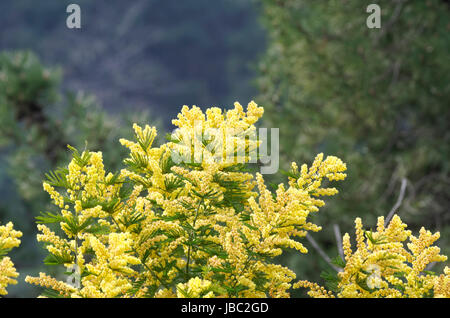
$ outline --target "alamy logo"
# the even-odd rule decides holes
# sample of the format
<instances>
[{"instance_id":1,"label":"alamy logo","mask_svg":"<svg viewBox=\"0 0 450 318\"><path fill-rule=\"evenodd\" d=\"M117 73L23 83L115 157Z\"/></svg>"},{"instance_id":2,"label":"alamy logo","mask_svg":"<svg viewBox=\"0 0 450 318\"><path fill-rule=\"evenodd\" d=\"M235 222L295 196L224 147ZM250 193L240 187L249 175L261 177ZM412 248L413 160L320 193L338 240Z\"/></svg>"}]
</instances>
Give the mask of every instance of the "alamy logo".
<instances>
[{"instance_id":1,"label":"alamy logo","mask_svg":"<svg viewBox=\"0 0 450 318\"><path fill-rule=\"evenodd\" d=\"M66 11L66 12L71 14L66 18L66 24L69 29L73 29L75 28L80 29L81 27L81 9L79 5L75 4L71 4L67 6Z\"/></svg>"},{"instance_id":2,"label":"alamy logo","mask_svg":"<svg viewBox=\"0 0 450 318\"><path fill-rule=\"evenodd\" d=\"M375 4L371 4L367 6L366 11L368 13L372 13L367 17L366 22L367 27L371 29L376 28L381 28L381 9L379 5Z\"/></svg>"}]
</instances>

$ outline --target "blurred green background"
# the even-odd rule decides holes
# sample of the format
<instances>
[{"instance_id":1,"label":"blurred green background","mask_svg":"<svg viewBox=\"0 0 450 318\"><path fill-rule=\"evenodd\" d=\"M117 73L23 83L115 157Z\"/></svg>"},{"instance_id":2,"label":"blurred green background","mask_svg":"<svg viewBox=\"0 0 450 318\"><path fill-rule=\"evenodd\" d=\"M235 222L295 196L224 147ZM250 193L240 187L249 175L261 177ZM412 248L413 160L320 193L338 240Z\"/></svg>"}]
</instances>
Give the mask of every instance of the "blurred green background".
<instances>
[{"instance_id":1,"label":"blurred green background","mask_svg":"<svg viewBox=\"0 0 450 318\"><path fill-rule=\"evenodd\" d=\"M436 0L381 0L377 1L349 0L215 0L164 1L160 0L114 1L98 0L60 1L2 0L0 6L0 223L13 221L24 234L22 246L11 254L20 274L19 284L11 287L9 297L34 297L39 293L23 281L26 275L43 271L41 250L36 241L34 217L48 208L49 202L40 185L45 172L68 163L67 144L103 151L108 170L119 170L124 153L118 142L118 137L130 137L132 121L159 126L160 136L171 130L170 119L176 116L182 105L217 106L226 108L237 100L244 104L253 99L266 108L263 127L280 127L280 161L283 169L287 169L292 161L310 163L318 152L339 156L348 166L348 179L337 185L340 191L315 218L316 223L323 226L323 231L312 236L331 258L338 255L333 227L338 224L342 233L353 232L353 218L360 216L367 227L374 227L377 215L387 215L399 196L401 179L407 181L405 196L397 213L415 232L422 226L441 233L439 244L445 254L450 255L449 172L450 32L450 1ZM288 252L277 260L295 270L299 278L322 282L320 272L331 268L306 241L309 255ZM82 30L68 29L65 24L67 4L76 2L82 11ZM381 6L381 29L368 29L366 8L371 2ZM271 183L285 181L278 176L266 176ZM305 296L304 291L295 291L293 296Z\"/></svg>"}]
</instances>

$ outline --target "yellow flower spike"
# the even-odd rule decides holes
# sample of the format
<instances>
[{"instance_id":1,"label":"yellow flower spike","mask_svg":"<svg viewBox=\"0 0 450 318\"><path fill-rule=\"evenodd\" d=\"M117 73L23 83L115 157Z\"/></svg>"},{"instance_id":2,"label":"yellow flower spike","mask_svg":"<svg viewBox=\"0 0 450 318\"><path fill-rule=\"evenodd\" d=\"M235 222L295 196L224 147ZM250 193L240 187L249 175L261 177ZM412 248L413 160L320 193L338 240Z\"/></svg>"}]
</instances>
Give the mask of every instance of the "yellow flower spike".
<instances>
[{"instance_id":1,"label":"yellow flower spike","mask_svg":"<svg viewBox=\"0 0 450 318\"><path fill-rule=\"evenodd\" d=\"M68 297L71 293L75 292L75 288L65 283L59 281L49 276L44 273L40 273L38 277L34 277L26 276L25 281L31 284L38 285L43 287L50 288L56 291L62 296Z\"/></svg>"},{"instance_id":2,"label":"yellow flower spike","mask_svg":"<svg viewBox=\"0 0 450 318\"><path fill-rule=\"evenodd\" d=\"M356 232L355 230L357 244L357 248L360 252L361 253L366 254L366 246L364 241L365 239L364 232L362 228L362 223L361 218L356 218L355 221L355 226Z\"/></svg>"},{"instance_id":3,"label":"yellow flower spike","mask_svg":"<svg viewBox=\"0 0 450 318\"><path fill-rule=\"evenodd\" d=\"M334 298L334 296L331 292L320 286L318 284L312 283L308 281L299 281L293 285L293 288L307 288L311 290L307 292L310 297L317 298Z\"/></svg>"}]
</instances>

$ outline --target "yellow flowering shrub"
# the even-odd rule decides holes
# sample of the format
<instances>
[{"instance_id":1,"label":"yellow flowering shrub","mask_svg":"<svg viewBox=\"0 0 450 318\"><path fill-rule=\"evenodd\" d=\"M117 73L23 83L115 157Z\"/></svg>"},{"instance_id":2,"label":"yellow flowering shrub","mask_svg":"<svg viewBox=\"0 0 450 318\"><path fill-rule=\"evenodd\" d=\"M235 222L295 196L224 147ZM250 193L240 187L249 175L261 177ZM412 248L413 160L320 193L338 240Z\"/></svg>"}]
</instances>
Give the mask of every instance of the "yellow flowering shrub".
<instances>
[{"instance_id":1,"label":"yellow flowering shrub","mask_svg":"<svg viewBox=\"0 0 450 318\"><path fill-rule=\"evenodd\" d=\"M439 254L440 248L432 245L439 237L439 232L433 234L422 227L417 237L412 235L398 216L394 215L388 226L384 226L384 217L379 217L376 231L364 231L361 219L357 218L355 222L356 246L353 252L349 236L346 232L343 238L343 249L345 257L345 265L342 272L338 272L335 284L335 292L329 291L317 284L306 281L298 281L294 287L305 287L311 290L307 293L312 297L338 297L367 298L386 297L393 298L450 297L450 267L445 267L443 274L439 275L427 270L427 266L433 262L447 261L447 257Z\"/></svg>"},{"instance_id":2,"label":"yellow flowering shrub","mask_svg":"<svg viewBox=\"0 0 450 318\"><path fill-rule=\"evenodd\" d=\"M364 231L360 218L356 219L356 251L352 250L349 234L344 235L342 270L333 278L330 290L305 280L294 283L297 275L289 268L276 264L272 259L287 249L295 249L301 253L308 253L301 241L309 232L318 232L322 228L309 220L325 204L321 197L334 195L339 191L328 184L345 178L346 165L337 157L317 155L311 166L292 164L286 184L279 184L272 192L266 185L262 174L250 172L259 158L260 139L256 138L255 124L263 114L263 109L251 101L245 111L238 102L227 112L213 106L204 113L200 108L184 106L173 123L178 129L159 147L152 145L157 133L155 127L134 125L135 140L120 139L120 143L130 151L123 170L114 173L105 171L101 152L79 151L72 148L73 158L67 167L48 174L43 186L56 207L56 211L44 213L38 218L38 241L43 243L49 253L45 260L46 265L64 265L68 278L61 280L41 272L38 277L27 277L25 281L43 287L43 297L289 297L291 288L307 287L311 297L449 297L449 269L439 276L425 270L428 264L447 259L433 243L440 237L423 229L415 238L396 215L385 228L383 218L378 219L377 231Z\"/></svg>"},{"instance_id":3,"label":"yellow flowering shrub","mask_svg":"<svg viewBox=\"0 0 450 318\"><path fill-rule=\"evenodd\" d=\"M0 295L7 295L8 293L6 287L11 284L17 284L17 281L13 278L17 278L19 275L16 270L13 263L9 257L5 256L11 249L20 245L20 241L19 239L22 235L22 233L13 229L13 224L10 222L5 225L0 227Z\"/></svg>"},{"instance_id":4,"label":"yellow flowering shrub","mask_svg":"<svg viewBox=\"0 0 450 318\"><path fill-rule=\"evenodd\" d=\"M288 248L308 253L300 240L309 232L317 232L322 228L310 221L310 214L317 212L324 203L319 197L337 194L336 188L325 186L325 182L345 179L346 165L336 157L319 154L311 166L293 164L286 185L280 183L274 193L267 188L262 175L250 173L247 169L252 158L252 150L257 149L262 141L244 137L255 133L255 124L264 110L251 101L246 112L238 102L232 110L224 111L218 108L210 108L204 114L199 107L184 107L173 124L178 127L168 142L158 147L152 145L156 135L156 128L134 125L135 140L119 140L129 150L131 155L125 160L126 168L116 173L105 172L101 152L79 152L73 148L73 159L66 168L50 173L43 185L57 208L55 212L47 212L38 217L39 229L38 241L43 242L49 254L44 263L51 265L64 265L71 274L65 282L42 273L37 277L27 277L25 281L44 287L43 296L82 297L287 297L296 275L290 269L273 263L272 259ZM240 147L246 150L243 155L235 151Z\"/></svg>"}]
</instances>

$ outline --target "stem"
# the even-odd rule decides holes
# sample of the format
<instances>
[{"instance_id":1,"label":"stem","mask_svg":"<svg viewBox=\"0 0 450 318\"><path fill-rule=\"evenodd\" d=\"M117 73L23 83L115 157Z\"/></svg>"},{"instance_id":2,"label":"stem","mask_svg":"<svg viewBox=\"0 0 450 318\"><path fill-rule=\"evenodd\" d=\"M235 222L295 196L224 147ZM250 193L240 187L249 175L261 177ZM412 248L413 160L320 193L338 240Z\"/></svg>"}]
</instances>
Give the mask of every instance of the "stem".
<instances>
[{"instance_id":1,"label":"stem","mask_svg":"<svg viewBox=\"0 0 450 318\"><path fill-rule=\"evenodd\" d=\"M113 222L117 227L120 232L121 230L119 224L118 224L112 215L111 214L111 218Z\"/></svg>"},{"instance_id":2,"label":"stem","mask_svg":"<svg viewBox=\"0 0 450 318\"><path fill-rule=\"evenodd\" d=\"M151 274L154 278L158 280L166 289L170 290L171 288L170 286L165 283L162 279L157 276L157 275L148 265L141 261L141 262L144 266ZM137 254L137 251L134 249L133 249L136 254Z\"/></svg>"},{"instance_id":3,"label":"stem","mask_svg":"<svg viewBox=\"0 0 450 318\"><path fill-rule=\"evenodd\" d=\"M320 247L317 243L312 237L309 233L306 236L306 237L311 244L316 250L319 254L335 271L340 272L343 270L332 263L330 258L328 256Z\"/></svg>"},{"instance_id":4,"label":"stem","mask_svg":"<svg viewBox=\"0 0 450 318\"><path fill-rule=\"evenodd\" d=\"M202 197L197 207L196 212L193 223L192 228L194 228L193 233L190 233L189 235L189 239L191 239L191 235L195 236L195 226L198 216L200 208L203 202L203 198ZM190 259L191 249L191 245L189 245L188 248L187 259L186 270L186 274L187 280L189 277L189 269Z\"/></svg>"},{"instance_id":5,"label":"stem","mask_svg":"<svg viewBox=\"0 0 450 318\"><path fill-rule=\"evenodd\" d=\"M401 205L404 197L407 183L407 179L405 178L402 179L400 193L396 203L395 204L387 216L385 220L385 222L384 226L386 227L389 223L389 222L397 210Z\"/></svg>"},{"instance_id":6,"label":"stem","mask_svg":"<svg viewBox=\"0 0 450 318\"><path fill-rule=\"evenodd\" d=\"M334 224L333 226L338 250L340 256L343 261L345 261L345 257L342 245L342 237L340 229L338 224Z\"/></svg>"},{"instance_id":7,"label":"stem","mask_svg":"<svg viewBox=\"0 0 450 318\"><path fill-rule=\"evenodd\" d=\"M74 265L73 270L75 270L75 279L82 278L80 277L76 277L78 274L79 272L81 276L81 270L79 270L78 265L78 232L76 233L74 233L75 239L75 252ZM76 221L78 225L79 220L78 219L78 212L75 210ZM72 286L76 289L78 289L77 286ZM77 285L79 284L74 284ZM81 282L79 283L81 284ZM81 287L81 285L79 286Z\"/></svg>"}]
</instances>

